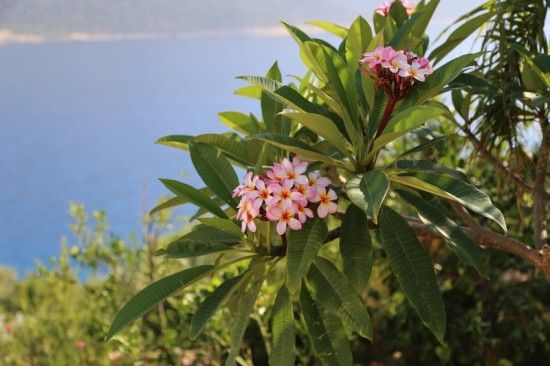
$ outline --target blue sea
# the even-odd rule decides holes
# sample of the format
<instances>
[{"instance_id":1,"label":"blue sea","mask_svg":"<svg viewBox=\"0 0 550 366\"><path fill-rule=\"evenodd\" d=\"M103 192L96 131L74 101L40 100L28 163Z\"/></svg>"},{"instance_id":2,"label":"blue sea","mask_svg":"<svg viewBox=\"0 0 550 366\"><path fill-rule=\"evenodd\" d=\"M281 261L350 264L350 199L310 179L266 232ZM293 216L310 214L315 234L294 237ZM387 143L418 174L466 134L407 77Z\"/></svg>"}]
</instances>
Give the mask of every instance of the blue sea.
<instances>
[{"instance_id":1,"label":"blue sea","mask_svg":"<svg viewBox=\"0 0 550 366\"><path fill-rule=\"evenodd\" d=\"M141 213L153 206L158 198L168 193L156 178L162 177L179 179L196 186L203 186L194 171L186 152L155 144L156 138L169 134L195 134L226 131L226 127L217 121L216 113L227 110L259 111L255 100L234 95L233 90L245 84L234 77L241 74L263 75L275 60L279 61L284 74L301 74L304 70L299 60L297 45L288 37L246 38L242 37L134 41L50 43L0 46L0 265L10 265L21 274L34 267L36 258L43 261L59 252L61 236L70 234L69 225L68 202L72 200L85 204L88 209L104 209L107 213L111 232L124 237L130 233L141 234ZM184 214L193 212L192 207L185 207L178 212Z\"/></svg>"}]
</instances>

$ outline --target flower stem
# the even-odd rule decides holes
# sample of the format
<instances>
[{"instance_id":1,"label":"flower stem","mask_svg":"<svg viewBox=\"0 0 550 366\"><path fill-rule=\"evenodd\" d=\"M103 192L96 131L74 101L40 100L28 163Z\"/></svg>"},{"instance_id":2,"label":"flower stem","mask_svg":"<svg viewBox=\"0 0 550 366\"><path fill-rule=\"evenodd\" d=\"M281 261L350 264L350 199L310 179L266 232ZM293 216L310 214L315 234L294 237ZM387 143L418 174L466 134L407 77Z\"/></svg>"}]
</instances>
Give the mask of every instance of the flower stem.
<instances>
[{"instance_id":1,"label":"flower stem","mask_svg":"<svg viewBox=\"0 0 550 366\"><path fill-rule=\"evenodd\" d=\"M397 101L397 100L391 97L390 97L386 105L382 118L375 136L375 138L378 138L386 127L389 122Z\"/></svg>"}]
</instances>

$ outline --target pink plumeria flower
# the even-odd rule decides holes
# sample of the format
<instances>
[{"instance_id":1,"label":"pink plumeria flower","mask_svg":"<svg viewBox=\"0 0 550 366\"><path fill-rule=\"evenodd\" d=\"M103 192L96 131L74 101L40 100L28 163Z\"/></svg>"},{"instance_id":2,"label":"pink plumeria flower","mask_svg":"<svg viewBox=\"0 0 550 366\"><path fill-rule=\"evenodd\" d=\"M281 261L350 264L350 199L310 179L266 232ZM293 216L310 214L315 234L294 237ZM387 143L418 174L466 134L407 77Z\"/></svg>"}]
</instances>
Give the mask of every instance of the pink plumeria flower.
<instances>
[{"instance_id":1,"label":"pink plumeria flower","mask_svg":"<svg viewBox=\"0 0 550 366\"><path fill-rule=\"evenodd\" d=\"M261 206L262 202L258 200L253 200L249 199L245 196L244 196L239 203L238 207L239 209L237 213L237 217L240 221L248 212L254 213L257 217L257 215Z\"/></svg>"},{"instance_id":2,"label":"pink plumeria flower","mask_svg":"<svg viewBox=\"0 0 550 366\"><path fill-rule=\"evenodd\" d=\"M257 228L254 219L258 215L256 212L252 211L246 211L242 214L241 219L241 231L244 232L248 229L248 230L252 232L256 232Z\"/></svg>"},{"instance_id":3,"label":"pink plumeria flower","mask_svg":"<svg viewBox=\"0 0 550 366\"><path fill-rule=\"evenodd\" d=\"M381 64L384 58L384 54L385 48L381 46L378 46L375 50L371 52L367 52L363 54L363 57L360 61L361 64L366 64L371 68L373 68L378 65Z\"/></svg>"},{"instance_id":4,"label":"pink plumeria flower","mask_svg":"<svg viewBox=\"0 0 550 366\"><path fill-rule=\"evenodd\" d=\"M256 188L257 189L246 194L246 197L251 200L254 200L256 205L260 206L262 203L267 201L271 196L272 191L270 186L266 184L264 180L258 179L255 184Z\"/></svg>"},{"instance_id":5,"label":"pink plumeria flower","mask_svg":"<svg viewBox=\"0 0 550 366\"><path fill-rule=\"evenodd\" d=\"M270 187L273 193L273 196L269 198L266 204L269 206L279 206L287 208L292 207L292 203L295 201L300 201L304 198L298 191L292 191L293 183L288 180L285 180L282 185L276 184L271 184Z\"/></svg>"},{"instance_id":6,"label":"pink plumeria flower","mask_svg":"<svg viewBox=\"0 0 550 366\"><path fill-rule=\"evenodd\" d=\"M269 182L272 183L278 183L282 182L285 178L286 176L285 171L281 164L274 164L272 168L266 172L266 176L269 178Z\"/></svg>"},{"instance_id":7,"label":"pink plumeria flower","mask_svg":"<svg viewBox=\"0 0 550 366\"><path fill-rule=\"evenodd\" d=\"M389 13L390 8L391 4L390 5L389 1L385 0L380 6L375 9L375 12L383 16L387 16Z\"/></svg>"},{"instance_id":8,"label":"pink plumeria flower","mask_svg":"<svg viewBox=\"0 0 550 366\"><path fill-rule=\"evenodd\" d=\"M322 188L322 189L318 190L317 195L312 202L320 202L319 206L317 210L317 213L320 218L324 218L329 214L335 213L337 211L338 207L336 203L332 202L338 198L336 194L331 188L327 193L326 189Z\"/></svg>"},{"instance_id":9,"label":"pink plumeria flower","mask_svg":"<svg viewBox=\"0 0 550 366\"><path fill-rule=\"evenodd\" d=\"M408 0L401 0L401 3L403 7L404 7L406 11L408 16L411 16L414 12L416 8L416 3L409 2Z\"/></svg>"},{"instance_id":10,"label":"pink plumeria flower","mask_svg":"<svg viewBox=\"0 0 550 366\"><path fill-rule=\"evenodd\" d=\"M417 61L421 66L422 69L426 70L425 76L432 73L432 67L430 63L428 58L424 57L420 57Z\"/></svg>"},{"instance_id":11,"label":"pink plumeria flower","mask_svg":"<svg viewBox=\"0 0 550 366\"><path fill-rule=\"evenodd\" d=\"M298 158L294 158L292 162L285 158L282 163L282 167L284 170L285 182L288 181L294 184L307 184L307 177L302 174L306 171L307 167L307 162L301 162Z\"/></svg>"},{"instance_id":12,"label":"pink plumeria flower","mask_svg":"<svg viewBox=\"0 0 550 366\"><path fill-rule=\"evenodd\" d=\"M422 67L419 63L415 61L407 68L402 68L399 73L400 76L405 77L412 77L417 80L422 82L426 80L424 75L431 73L427 70L422 68Z\"/></svg>"},{"instance_id":13,"label":"pink plumeria flower","mask_svg":"<svg viewBox=\"0 0 550 366\"><path fill-rule=\"evenodd\" d=\"M254 190L255 190L255 186L256 182L259 178L258 176L253 176L253 172L249 172L244 176L243 180L243 184L239 185L233 192L233 197L246 195Z\"/></svg>"},{"instance_id":14,"label":"pink plumeria flower","mask_svg":"<svg viewBox=\"0 0 550 366\"><path fill-rule=\"evenodd\" d=\"M392 58L388 60L383 62L382 65L384 68L388 68L391 72L396 73L398 73L402 68L406 68L409 66L408 63L407 56L401 51L397 52L394 52L394 54Z\"/></svg>"},{"instance_id":15,"label":"pink plumeria flower","mask_svg":"<svg viewBox=\"0 0 550 366\"><path fill-rule=\"evenodd\" d=\"M298 230L302 228L302 224L299 220L295 218L295 212L293 207L288 208L274 207L267 212L267 216L269 220L274 221L278 221L276 228L278 234L283 235L286 231L287 225L294 230Z\"/></svg>"},{"instance_id":16,"label":"pink plumeria flower","mask_svg":"<svg viewBox=\"0 0 550 366\"><path fill-rule=\"evenodd\" d=\"M315 171L308 174L308 181L309 187L307 195L308 199L310 200L315 199L313 198L317 196L317 191L320 189L324 189L330 185L330 180L326 177L321 177L319 172Z\"/></svg>"},{"instance_id":17,"label":"pink plumeria flower","mask_svg":"<svg viewBox=\"0 0 550 366\"><path fill-rule=\"evenodd\" d=\"M307 203L307 199L304 206L302 203L295 204L295 206L294 206L298 219L302 224L306 222L308 217L310 218L314 218L314 214L312 210L310 208L306 207L308 202Z\"/></svg>"}]
</instances>

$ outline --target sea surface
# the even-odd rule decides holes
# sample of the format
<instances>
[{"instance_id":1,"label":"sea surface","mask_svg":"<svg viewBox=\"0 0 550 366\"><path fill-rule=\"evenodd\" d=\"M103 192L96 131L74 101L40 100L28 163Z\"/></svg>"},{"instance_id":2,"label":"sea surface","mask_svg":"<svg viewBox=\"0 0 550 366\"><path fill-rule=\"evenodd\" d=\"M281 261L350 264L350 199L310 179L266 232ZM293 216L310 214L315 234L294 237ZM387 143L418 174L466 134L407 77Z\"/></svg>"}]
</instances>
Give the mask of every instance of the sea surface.
<instances>
[{"instance_id":1,"label":"sea surface","mask_svg":"<svg viewBox=\"0 0 550 366\"><path fill-rule=\"evenodd\" d=\"M196 186L202 186L186 152L155 144L156 138L170 134L196 134L228 130L216 119L217 112L229 110L257 112L259 108L254 100L234 95L233 90L245 84L234 77L238 75L263 75L275 60L279 61L283 74L302 74L304 69L300 62L297 46L287 37L221 37L181 39L104 42L78 42L0 46L0 265L10 265L21 274L33 268L37 259L45 261L59 252L61 235L69 235L68 201L80 201L89 209L104 209L107 213L111 232L124 237L131 233L141 236L141 214L155 204L156 200L167 192L157 179L161 177L179 179ZM177 212L183 214L193 213L190 205Z\"/></svg>"}]
</instances>

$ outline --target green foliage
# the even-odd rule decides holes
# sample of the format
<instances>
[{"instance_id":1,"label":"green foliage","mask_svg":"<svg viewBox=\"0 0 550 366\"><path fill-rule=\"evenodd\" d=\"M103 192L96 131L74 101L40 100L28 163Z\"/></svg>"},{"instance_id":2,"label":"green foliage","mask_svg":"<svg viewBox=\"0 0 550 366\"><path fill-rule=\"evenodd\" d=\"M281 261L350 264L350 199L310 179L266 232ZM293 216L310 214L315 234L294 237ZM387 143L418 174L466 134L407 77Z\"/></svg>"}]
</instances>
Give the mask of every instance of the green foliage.
<instances>
[{"instance_id":1,"label":"green foliage","mask_svg":"<svg viewBox=\"0 0 550 366\"><path fill-rule=\"evenodd\" d=\"M455 255L485 276L489 274L481 257L481 250L446 213L447 200L454 201L507 230L503 214L486 194L470 183L468 174L435 162L428 154L444 139L437 129L454 115L437 99L463 82L465 69L476 66L479 52L460 56L439 67L402 99L386 95L383 87L357 69L361 54L380 45L391 45L425 54L430 45L425 32L439 2L432 0L420 4L412 16L408 16L402 4L392 5L389 16L374 15L374 36L368 23L360 16L347 28L324 22L313 23L338 36L342 41L338 46L309 36L297 27L283 23L298 45L301 58L308 71L297 85L283 81L276 62L264 76L239 76L250 85L238 90L237 94L259 99L262 121L250 113L222 112L218 118L234 132L191 137L186 135L163 137L161 143L189 151L192 163L207 187L203 191L173 180L161 180L178 197L156 208L154 212L181 203L191 202L200 208L194 218L201 222L194 230L159 250L167 259L219 254L212 265L200 265L177 272L149 285L126 304L114 320L109 337L168 297L202 277L222 276L226 279L204 301L193 319L191 334L196 337L213 314L225 307L231 310L230 351L225 360L226 365L243 364L247 353L241 349L248 330L254 323L271 322L269 344L257 345L270 350L269 361L272 365L294 363L294 335L304 331L309 341L309 348L324 365L353 364L349 340L360 342L361 337L377 343L370 313L371 273L376 271L376 263L395 275L400 288L392 287L392 296L405 296L423 324L432 332L443 348L447 321L441 290L434 272L434 263L409 224L406 209L412 208L433 232L441 234ZM348 207L344 216L340 211L326 219L309 220L301 230L277 236L270 223L256 219L257 232L240 233L234 221L237 202L231 193L239 183L233 166L261 175L264 167L278 160L297 156L326 172L339 196L339 209ZM484 16L462 26L433 52L441 59L485 20ZM531 67L524 75L534 86L545 75L537 64L544 58L524 61ZM227 276L236 263L247 266L246 270ZM267 302L258 317L256 309L260 298ZM452 100L464 104L464 98L455 92ZM304 327L294 318L294 311L301 313ZM377 245L382 247L377 259L372 255ZM339 252L335 247L334 238L339 238ZM268 291L262 285L266 282L271 285Z\"/></svg>"}]
</instances>

